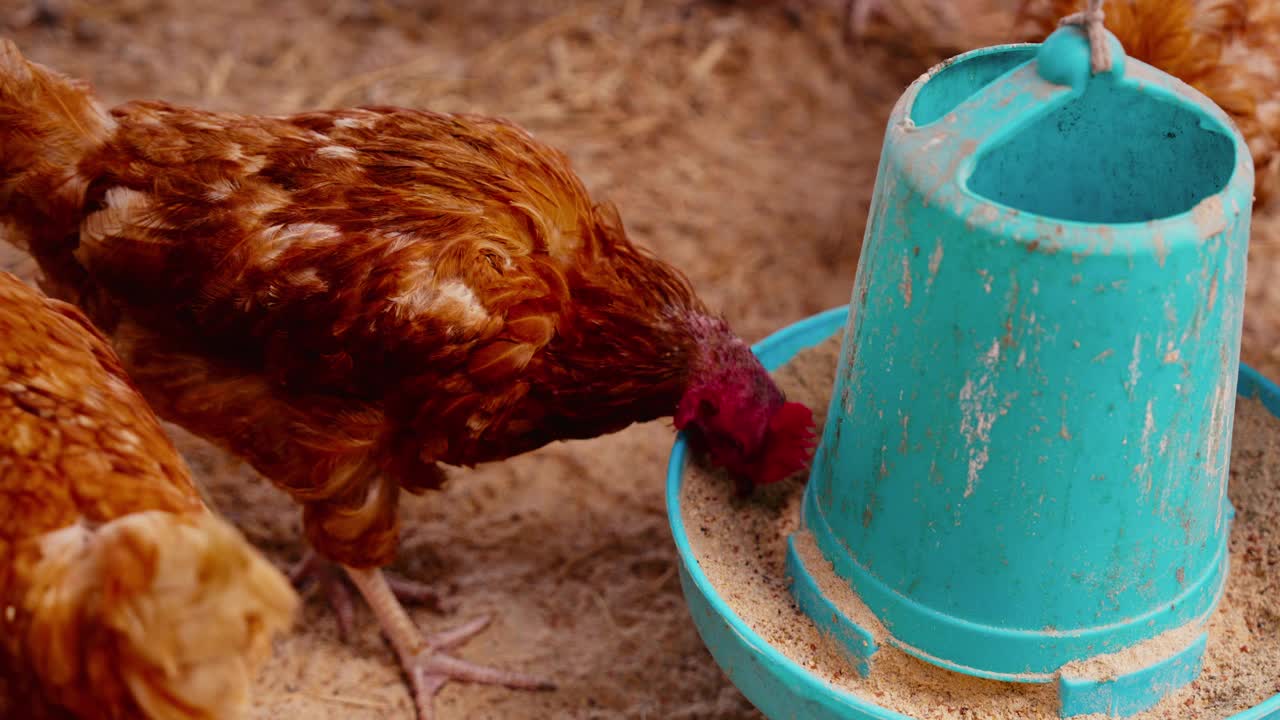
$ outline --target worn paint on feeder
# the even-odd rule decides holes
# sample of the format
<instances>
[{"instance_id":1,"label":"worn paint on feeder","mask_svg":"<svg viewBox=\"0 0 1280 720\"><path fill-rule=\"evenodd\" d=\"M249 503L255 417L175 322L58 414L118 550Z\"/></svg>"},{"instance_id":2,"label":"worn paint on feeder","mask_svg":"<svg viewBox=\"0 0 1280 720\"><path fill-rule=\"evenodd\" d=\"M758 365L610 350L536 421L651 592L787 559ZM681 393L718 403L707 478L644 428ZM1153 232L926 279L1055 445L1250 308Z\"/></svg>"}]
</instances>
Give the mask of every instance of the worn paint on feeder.
<instances>
[{"instance_id":1,"label":"worn paint on feeder","mask_svg":"<svg viewBox=\"0 0 1280 720\"><path fill-rule=\"evenodd\" d=\"M993 383L996 365L1000 358L1000 341L995 341L980 360L983 369L976 379L969 377L961 388L958 399L962 412L960 431L966 440L968 452L968 472L964 498L970 497L976 488L982 471L988 461L991 430L1001 412L995 401L996 388Z\"/></svg>"},{"instance_id":2,"label":"worn paint on feeder","mask_svg":"<svg viewBox=\"0 0 1280 720\"><path fill-rule=\"evenodd\" d=\"M928 661L974 675L1026 682L1052 680L1060 666L1124 648L1204 618L1218 601L1224 572L1228 504L1225 491L1252 191L1252 166L1246 146L1223 112L1180 82L1115 50L1116 70L1095 77L1078 70L1089 54L1077 29L1063 29L1041 48L1015 46L972 52L918 80L905 94L888 125L830 415L805 499L805 524L837 571L889 628L892 642Z\"/></svg>"},{"instance_id":3,"label":"worn paint on feeder","mask_svg":"<svg viewBox=\"0 0 1280 720\"><path fill-rule=\"evenodd\" d=\"M928 266L928 274L927 287L931 287L941 266L944 255L944 246L941 238L938 238L934 250L929 257Z\"/></svg>"}]
</instances>

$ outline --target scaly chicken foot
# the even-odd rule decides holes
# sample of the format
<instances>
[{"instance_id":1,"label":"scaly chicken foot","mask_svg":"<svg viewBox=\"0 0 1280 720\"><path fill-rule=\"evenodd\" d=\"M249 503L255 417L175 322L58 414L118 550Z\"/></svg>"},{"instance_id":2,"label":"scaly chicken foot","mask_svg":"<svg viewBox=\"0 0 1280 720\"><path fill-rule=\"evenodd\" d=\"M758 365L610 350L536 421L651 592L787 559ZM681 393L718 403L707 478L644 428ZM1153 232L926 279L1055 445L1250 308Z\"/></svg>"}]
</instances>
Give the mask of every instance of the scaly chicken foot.
<instances>
[{"instance_id":1,"label":"scaly chicken foot","mask_svg":"<svg viewBox=\"0 0 1280 720\"><path fill-rule=\"evenodd\" d=\"M318 590L326 599L334 613L340 639L344 642L349 642L354 624L355 605L347 578L338 565L309 549L306 554L289 572L289 579L299 591L308 586ZM404 602L424 605L436 613L442 610L438 593L428 585L385 572L385 578L394 596Z\"/></svg>"},{"instance_id":2,"label":"scaly chicken foot","mask_svg":"<svg viewBox=\"0 0 1280 720\"><path fill-rule=\"evenodd\" d=\"M383 572L377 569L358 569L346 567L346 572L366 600L396 652L409 679L419 720L434 720L433 699L442 687L451 680L484 684L502 685L513 689L542 690L555 690L555 684L531 675L487 667L459 659L447 653L483 630L491 622L489 617L481 617L444 632L424 637L403 608Z\"/></svg>"}]
</instances>

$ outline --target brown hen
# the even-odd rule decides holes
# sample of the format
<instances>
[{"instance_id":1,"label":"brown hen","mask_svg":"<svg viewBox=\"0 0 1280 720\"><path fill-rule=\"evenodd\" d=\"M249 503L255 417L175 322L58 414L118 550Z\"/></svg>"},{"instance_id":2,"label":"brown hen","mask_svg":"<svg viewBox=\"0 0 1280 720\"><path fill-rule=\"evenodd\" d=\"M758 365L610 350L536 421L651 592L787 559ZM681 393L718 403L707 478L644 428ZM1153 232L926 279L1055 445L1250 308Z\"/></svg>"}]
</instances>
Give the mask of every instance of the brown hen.
<instances>
[{"instance_id":1,"label":"brown hen","mask_svg":"<svg viewBox=\"0 0 1280 720\"><path fill-rule=\"evenodd\" d=\"M184 464L151 410L133 387L105 338L71 305L45 297L6 272L0 277L0 496L0 674L24 717L75 717L87 719L218 720L241 717L247 702L252 669L268 650L270 636L288 625L297 599L286 579L248 544L238 532L206 510Z\"/></svg>"},{"instance_id":2,"label":"brown hen","mask_svg":"<svg viewBox=\"0 0 1280 720\"><path fill-rule=\"evenodd\" d=\"M0 209L10 239L35 255L53 293L78 302L114 338L124 362L159 414L239 454L302 504L307 538L322 555L342 563L378 618L408 673L421 715L430 713L430 697L447 678L545 688L548 682L462 663L444 652L478 629L479 624L424 642L378 569L392 560L398 542L398 493L436 488L445 480L440 464L464 466L511 457L553 441L596 436L669 414L716 463L734 472L743 487L785 478L805 466L813 445L811 413L786 400L744 342L705 308L680 272L631 245L614 209L593 203L563 155L503 120L384 107L268 117L211 113L154 102L133 102L106 112L82 85L23 59L10 44L0 47Z\"/></svg>"}]
</instances>

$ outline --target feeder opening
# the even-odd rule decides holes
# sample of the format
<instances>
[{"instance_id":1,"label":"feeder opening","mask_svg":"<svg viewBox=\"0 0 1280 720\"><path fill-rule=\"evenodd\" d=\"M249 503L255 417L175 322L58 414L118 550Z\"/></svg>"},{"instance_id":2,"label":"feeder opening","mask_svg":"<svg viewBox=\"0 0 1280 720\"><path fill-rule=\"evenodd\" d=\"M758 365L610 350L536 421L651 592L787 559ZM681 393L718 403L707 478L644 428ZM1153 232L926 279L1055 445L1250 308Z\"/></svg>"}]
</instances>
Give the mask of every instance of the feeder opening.
<instances>
[{"instance_id":1,"label":"feeder opening","mask_svg":"<svg viewBox=\"0 0 1280 720\"><path fill-rule=\"evenodd\" d=\"M968 180L969 190L1012 208L1060 220L1094 223L1144 222L1185 213L1203 199L1221 191L1230 179L1235 163L1235 149L1225 128L1218 129L1179 103L1138 88L1094 81L1082 96L1022 128L1005 141L982 154Z\"/></svg>"},{"instance_id":2,"label":"feeder opening","mask_svg":"<svg viewBox=\"0 0 1280 720\"><path fill-rule=\"evenodd\" d=\"M940 71L921 88L912 107L910 118L916 126L926 125L944 116L984 87L1014 68L1034 58L1038 48L1032 47L1014 48L1007 51L981 55L956 61Z\"/></svg>"}]
</instances>

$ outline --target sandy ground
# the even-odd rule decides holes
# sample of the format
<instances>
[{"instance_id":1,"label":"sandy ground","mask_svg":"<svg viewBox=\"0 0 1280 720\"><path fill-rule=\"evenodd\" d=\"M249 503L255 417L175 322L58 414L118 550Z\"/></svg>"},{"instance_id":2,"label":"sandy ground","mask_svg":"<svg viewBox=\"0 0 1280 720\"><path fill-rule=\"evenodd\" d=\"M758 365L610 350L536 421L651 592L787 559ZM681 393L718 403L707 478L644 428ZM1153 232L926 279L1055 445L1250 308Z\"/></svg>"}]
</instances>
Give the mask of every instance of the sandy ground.
<instances>
[{"instance_id":1,"label":"sandy ground","mask_svg":"<svg viewBox=\"0 0 1280 720\"><path fill-rule=\"evenodd\" d=\"M750 339L848 299L886 118L900 91L930 63L875 47L843 48L834 15L820 6L796 18L775 3L656 0L573 2L285 0L270 5L249 0L42 0L0 0L0 29L35 59L91 80L108 102L146 96L228 110L276 113L360 103L384 103L505 115L567 151L596 196L618 202L632 237L685 269L706 299ZM437 704L439 718L757 718L703 649L681 599L661 494L671 430L657 422L596 441L558 445L505 464L457 474L446 492L405 502L407 529L396 570L439 586L449 597L445 612L415 611L424 629L439 629L490 611L496 623L461 651L465 657L541 673L561 683L559 691L537 695L457 684L444 689ZM279 643L259 682L254 718L411 718L409 701L390 653L363 607L352 644L340 644L328 609L314 597L291 636ZM246 469L195 440L174 433L221 509L283 566L302 554L295 511L284 497ZM1280 225L1259 216L1250 270L1253 289L1245 340L1245 360L1280 375L1280 334L1265 307L1280 301L1280 284L1270 289ZM7 249L0 249L0 267L32 271Z\"/></svg>"}]
</instances>

